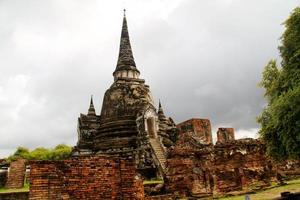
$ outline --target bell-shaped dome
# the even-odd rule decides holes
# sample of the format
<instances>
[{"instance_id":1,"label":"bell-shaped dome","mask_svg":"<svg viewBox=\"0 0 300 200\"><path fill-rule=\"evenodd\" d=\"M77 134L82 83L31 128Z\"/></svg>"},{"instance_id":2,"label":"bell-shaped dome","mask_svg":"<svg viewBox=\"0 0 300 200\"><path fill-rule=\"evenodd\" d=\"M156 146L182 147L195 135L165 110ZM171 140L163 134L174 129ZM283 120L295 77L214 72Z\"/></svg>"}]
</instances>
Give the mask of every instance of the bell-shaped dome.
<instances>
[{"instance_id":1,"label":"bell-shaped dome","mask_svg":"<svg viewBox=\"0 0 300 200\"><path fill-rule=\"evenodd\" d=\"M136 81L120 81L114 82L110 88L106 91L104 96L101 114L101 121L106 122L110 120L116 119L120 119L128 117L136 117L139 112L145 108L149 106L149 104L153 105L153 101L151 93L148 86L144 84L144 80L138 80L140 81L134 80Z\"/></svg>"}]
</instances>

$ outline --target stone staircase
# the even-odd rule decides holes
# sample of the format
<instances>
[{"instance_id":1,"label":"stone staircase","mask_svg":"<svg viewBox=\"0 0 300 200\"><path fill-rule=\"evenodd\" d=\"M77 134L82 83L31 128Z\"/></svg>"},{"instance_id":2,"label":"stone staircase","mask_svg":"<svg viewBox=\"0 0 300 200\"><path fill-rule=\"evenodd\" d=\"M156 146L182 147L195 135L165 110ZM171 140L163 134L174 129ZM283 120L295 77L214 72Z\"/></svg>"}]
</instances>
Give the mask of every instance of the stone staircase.
<instances>
[{"instance_id":1,"label":"stone staircase","mask_svg":"<svg viewBox=\"0 0 300 200\"><path fill-rule=\"evenodd\" d=\"M150 142L153 150L154 150L155 155L163 171L164 172L165 172L166 166L166 159L165 152L162 146L158 140L159 139L154 138L150 138Z\"/></svg>"}]
</instances>

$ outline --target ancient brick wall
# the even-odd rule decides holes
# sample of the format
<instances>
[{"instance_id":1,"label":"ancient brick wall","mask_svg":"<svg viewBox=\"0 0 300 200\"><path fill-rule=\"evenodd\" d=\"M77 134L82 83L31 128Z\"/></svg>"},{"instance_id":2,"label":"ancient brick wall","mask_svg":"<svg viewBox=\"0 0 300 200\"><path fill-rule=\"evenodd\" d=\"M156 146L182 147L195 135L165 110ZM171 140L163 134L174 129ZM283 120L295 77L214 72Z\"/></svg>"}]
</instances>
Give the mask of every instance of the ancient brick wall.
<instances>
[{"instance_id":1,"label":"ancient brick wall","mask_svg":"<svg viewBox=\"0 0 300 200\"><path fill-rule=\"evenodd\" d=\"M288 160L280 163L274 163L278 172L282 177L282 178L287 179L295 179L300 177L300 160Z\"/></svg>"},{"instance_id":2,"label":"ancient brick wall","mask_svg":"<svg viewBox=\"0 0 300 200\"><path fill-rule=\"evenodd\" d=\"M252 139L242 139L224 143L220 143L216 145L198 146L192 144L186 145L182 144L176 147L169 152L169 157L167 161L167 165L168 171L166 177L166 188L168 192L178 192L182 195L188 196L199 197L228 193L234 191L250 191L268 186L269 186L271 179L275 174L268 160L265 155L265 146L261 141Z\"/></svg>"},{"instance_id":3,"label":"ancient brick wall","mask_svg":"<svg viewBox=\"0 0 300 200\"><path fill-rule=\"evenodd\" d=\"M8 177L5 188L21 188L24 186L24 182L26 166L25 167L26 160L22 159L18 159L18 160L11 162L9 170Z\"/></svg>"},{"instance_id":4,"label":"ancient brick wall","mask_svg":"<svg viewBox=\"0 0 300 200\"><path fill-rule=\"evenodd\" d=\"M166 186L166 190L171 193L177 193L181 196L196 197L203 197L212 195L213 189L213 180L211 174L211 168L212 166L210 154L211 146L201 149L194 149L187 147L177 147L169 152L169 157L167 161L167 169L168 169L165 182Z\"/></svg>"},{"instance_id":5,"label":"ancient brick wall","mask_svg":"<svg viewBox=\"0 0 300 200\"><path fill-rule=\"evenodd\" d=\"M214 146L214 161L215 181L217 184L215 188L214 193L225 193L233 191L242 190L247 190L251 191L256 189L260 189L270 185L271 178L276 175L272 168L270 160L266 157L265 152L265 145L261 141L252 139L242 139L223 143L219 143Z\"/></svg>"},{"instance_id":6,"label":"ancient brick wall","mask_svg":"<svg viewBox=\"0 0 300 200\"><path fill-rule=\"evenodd\" d=\"M199 140L203 143L207 144L211 144L212 143L212 139L211 124L209 119L194 119L194 118L178 124L177 127L180 130L179 135L192 133L193 136L199 138Z\"/></svg>"},{"instance_id":7,"label":"ancient brick wall","mask_svg":"<svg viewBox=\"0 0 300 200\"><path fill-rule=\"evenodd\" d=\"M127 160L118 158L112 158L101 156L86 156L82 157L74 157L70 159L61 161L35 161L31 162L30 182L30 200L51 200L70 199L74 200L78 199L82 200L113 199L143 199L144 197L142 181L136 176L135 164L131 160Z\"/></svg>"}]
</instances>

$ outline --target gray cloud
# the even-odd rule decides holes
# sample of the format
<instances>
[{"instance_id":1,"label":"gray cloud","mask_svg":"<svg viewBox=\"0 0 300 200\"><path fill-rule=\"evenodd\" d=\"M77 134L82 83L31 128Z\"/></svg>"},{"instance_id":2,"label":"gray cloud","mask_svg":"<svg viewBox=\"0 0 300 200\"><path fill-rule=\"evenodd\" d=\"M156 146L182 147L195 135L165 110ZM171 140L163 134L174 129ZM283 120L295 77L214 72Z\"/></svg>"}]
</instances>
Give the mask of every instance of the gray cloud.
<instances>
[{"instance_id":1,"label":"gray cloud","mask_svg":"<svg viewBox=\"0 0 300 200\"><path fill-rule=\"evenodd\" d=\"M130 35L137 66L149 85L156 99L161 98L166 113L178 122L192 117L209 118L215 129L220 126L232 126L236 128L239 137L254 136L258 127L254 118L260 113L264 104L263 91L257 87L264 65L272 58L278 58L277 48L283 29L281 24L299 3L295 0L256 0L252 1L230 0L208 0L204 1L190 0L162 0L142 1L138 0L118 1L93 1L65 0L41 1L1 0L0 5L0 132L0 156L8 155L18 146L22 145L32 148L39 146L51 146L61 143L75 144L77 139L76 126L78 115L87 111L90 94L94 94L97 112L100 112L103 94L112 82L112 73L116 64L121 26L122 8L126 5Z\"/></svg>"}]
</instances>

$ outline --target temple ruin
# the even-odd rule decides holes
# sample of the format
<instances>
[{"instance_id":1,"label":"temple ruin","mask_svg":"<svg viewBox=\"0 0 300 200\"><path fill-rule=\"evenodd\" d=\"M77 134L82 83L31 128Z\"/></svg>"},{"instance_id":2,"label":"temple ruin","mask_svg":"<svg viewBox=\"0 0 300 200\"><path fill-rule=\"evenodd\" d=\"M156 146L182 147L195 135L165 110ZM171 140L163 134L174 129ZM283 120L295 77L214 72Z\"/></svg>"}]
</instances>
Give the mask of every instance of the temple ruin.
<instances>
[{"instance_id":1,"label":"temple ruin","mask_svg":"<svg viewBox=\"0 0 300 200\"><path fill-rule=\"evenodd\" d=\"M140 78L140 73L136 66L131 47L128 30L126 16L124 15L120 43L119 55L116 68L113 73L114 81L110 87L105 93L102 106L101 114L97 116L93 103L93 99L91 99L90 106L87 114L81 114L78 120L78 142L76 147L74 147L73 156L90 155L107 155L127 157L133 158L139 173L148 178L163 177L166 159L165 156L167 146L173 145L169 132L176 127L173 121L165 117L161 107L161 105L157 111L149 86L145 84L145 80Z\"/></svg>"},{"instance_id":2,"label":"temple ruin","mask_svg":"<svg viewBox=\"0 0 300 200\"><path fill-rule=\"evenodd\" d=\"M60 161L32 161L30 175L30 191L29 198L33 200L80 199L174 199L178 197L191 197L198 198L229 193L235 191L250 191L266 187L275 179L276 170L273 164L265 154L265 146L262 141L254 139L243 139L235 140L233 128L219 128L217 134L217 143L213 145L211 122L207 119L200 119L194 118L177 124L169 117L165 116L161 103L156 107L149 87L141 77L134 59L129 37L126 17L124 12L118 60L113 76L113 83L106 91L103 100L101 113L97 114L94 105L93 98L91 98L87 114L80 114L78 121L78 143L73 149L71 158ZM163 184L156 187L152 196L151 189L144 190L143 181L151 179L163 180Z\"/></svg>"}]
</instances>

